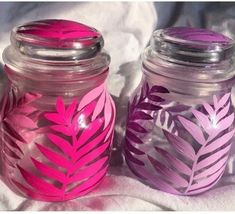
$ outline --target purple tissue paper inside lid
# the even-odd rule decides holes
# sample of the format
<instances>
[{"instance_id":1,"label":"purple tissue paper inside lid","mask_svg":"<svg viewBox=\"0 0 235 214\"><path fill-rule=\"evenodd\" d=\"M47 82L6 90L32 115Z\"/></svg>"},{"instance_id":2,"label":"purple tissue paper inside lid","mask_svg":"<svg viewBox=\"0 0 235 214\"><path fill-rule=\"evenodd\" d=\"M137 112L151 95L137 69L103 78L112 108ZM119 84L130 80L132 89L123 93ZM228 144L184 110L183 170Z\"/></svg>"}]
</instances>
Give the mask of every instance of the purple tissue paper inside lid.
<instances>
[{"instance_id":1,"label":"purple tissue paper inside lid","mask_svg":"<svg viewBox=\"0 0 235 214\"><path fill-rule=\"evenodd\" d=\"M219 33L214 32L207 29L198 28L182 27L172 27L164 30L163 31L164 36L170 37L173 39L181 39L186 41L205 42L214 43L218 43L223 45L227 45L231 43L232 43L232 39L229 38Z\"/></svg>"}]
</instances>

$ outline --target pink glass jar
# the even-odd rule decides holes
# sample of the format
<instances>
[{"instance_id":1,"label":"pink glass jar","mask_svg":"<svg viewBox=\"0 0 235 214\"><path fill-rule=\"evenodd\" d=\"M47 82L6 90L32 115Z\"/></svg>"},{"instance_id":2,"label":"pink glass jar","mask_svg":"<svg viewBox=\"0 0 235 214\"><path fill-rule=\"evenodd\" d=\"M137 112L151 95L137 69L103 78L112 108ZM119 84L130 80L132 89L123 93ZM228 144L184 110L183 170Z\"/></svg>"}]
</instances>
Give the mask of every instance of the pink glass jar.
<instances>
[{"instance_id":1,"label":"pink glass jar","mask_svg":"<svg viewBox=\"0 0 235 214\"><path fill-rule=\"evenodd\" d=\"M43 20L29 23L13 29L11 36L11 45L5 49L3 56L5 64L5 72L8 78L9 84L0 105L1 115L0 119L3 171L4 178L9 187L15 192L26 197L47 201L62 201L72 199L83 195L89 192L97 186L105 175L109 164L110 151L112 142L115 116L115 106L107 90L105 82L108 74L110 60L110 56L102 49L104 44L102 35L95 29L79 23L63 20Z\"/></svg>"},{"instance_id":2,"label":"pink glass jar","mask_svg":"<svg viewBox=\"0 0 235 214\"><path fill-rule=\"evenodd\" d=\"M141 83L130 98L125 139L125 156L127 164L134 174L138 176L142 181L157 189L167 192L180 195L192 195L201 193L213 187L222 176L227 163L234 133L234 109L231 98L232 88L235 79L234 60L232 56L234 52L234 41L220 34L204 29L177 27L154 31L150 46L146 48L142 56L142 67L143 75Z\"/></svg>"}]
</instances>

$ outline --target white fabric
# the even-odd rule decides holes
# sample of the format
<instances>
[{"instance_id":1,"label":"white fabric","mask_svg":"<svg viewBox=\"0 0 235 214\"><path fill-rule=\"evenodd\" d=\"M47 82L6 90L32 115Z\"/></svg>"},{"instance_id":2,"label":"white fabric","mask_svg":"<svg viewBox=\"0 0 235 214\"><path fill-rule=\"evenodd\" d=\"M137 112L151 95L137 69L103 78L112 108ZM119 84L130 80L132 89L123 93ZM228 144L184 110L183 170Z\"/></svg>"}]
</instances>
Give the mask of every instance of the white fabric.
<instances>
[{"instance_id":1,"label":"white fabric","mask_svg":"<svg viewBox=\"0 0 235 214\"><path fill-rule=\"evenodd\" d=\"M122 159L120 146L123 134L128 97L139 81L141 76L139 61L139 56L148 42L152 32L156 26L164 26L164 20L166 23L173 10L172 5L160 5L160 8L155 2L156 11L152 2L126 3L116 2L102 3L98 2L94 3L89 3L84 2L80 3L0 3L0 53L9 44L10 28L29 21L47 18L55 18L70 19L84 23L95 27L101 31L105 40L105 48L111 55L112 59L108 84L110 90L115 100L117 108L116 132L114 144L117 149L113 154L112 165L118 165L110 167L109 174L95 191L81 198L62 203L53 203L30 200L18 196L9 189L2 181L0 175L0 210L111 210L231 210L235 209L235 176L231 175L234 171L233 157L231 158L226 174L218 186L207 192L201 195L192 197L175 196L155 190L140 182L135 178L124 164L121 167ZM187 23L187 20L179 19L176 24ZM163 14L159 20L157 17L157 13ZM0 82L0 91L2 84L2 79Z\"/></svg>"}]
</instances>

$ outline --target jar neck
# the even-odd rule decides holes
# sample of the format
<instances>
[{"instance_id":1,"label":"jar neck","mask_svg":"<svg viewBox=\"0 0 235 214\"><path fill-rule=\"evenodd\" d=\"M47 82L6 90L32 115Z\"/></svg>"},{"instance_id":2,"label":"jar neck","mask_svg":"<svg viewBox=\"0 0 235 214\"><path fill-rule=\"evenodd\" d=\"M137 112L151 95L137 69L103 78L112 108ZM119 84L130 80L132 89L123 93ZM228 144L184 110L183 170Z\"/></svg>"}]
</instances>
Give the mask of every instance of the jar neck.
<instances>
[{"instance_id":1,"label":"jar neck","mask_svg":"<svg viewBox=\"0 0 235 214\"><path fill-rule=\"evenodd\" d=\"M49 60L46 58L42 59L32 58L21 53L13 46L9 46L4 50L3 57L5 64L5 71L10 81L14 85L24 90L36 91L43 95L68 96L77 96L101 84L106 80L108 73L108 68L110 61L109 55L104 51L99 52L95 57L81 60Z\"/></svg>"},{"instance_id":2,"label":"jar neck","mask_svg":"<svg viewBox=\"0 0 235 214\"><path fill-rule=\"evenodd\" d=\"M225 60L218 63L212 63L208 64L204 63L191 63L183 61L178 62L161 58L158 54L151 49L149 46L142 55L142 70L144 75L143 79L149 82L150 85L159 85L165 87L170 91L172 96L179 101L185 102L185 100L191 101L192 100L200 102L210 98L215 94L231 91L231 89L235 82L235 77L234 60L232 59Z\"/></svg>"}]
</instances>

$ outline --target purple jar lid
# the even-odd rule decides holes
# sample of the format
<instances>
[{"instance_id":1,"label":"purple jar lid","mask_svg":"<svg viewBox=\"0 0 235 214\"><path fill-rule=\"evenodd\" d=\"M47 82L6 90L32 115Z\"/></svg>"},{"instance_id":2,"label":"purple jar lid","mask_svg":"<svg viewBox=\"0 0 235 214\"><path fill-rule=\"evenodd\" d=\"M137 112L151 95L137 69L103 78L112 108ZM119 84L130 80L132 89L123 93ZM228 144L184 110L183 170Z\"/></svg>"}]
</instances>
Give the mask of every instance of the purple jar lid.
<instances>
[{"instance_id":1,"label":"purple jar lid","mask_svg":"<svg viewBox=\"0 0 235 214\"><path fill-rule=\"evenodd\" d=\"M234 44L233 40L219 33L214 32L207 29L186 27L173 27L160 30L154 32L151 42L152 49L161 55L176 60L192 62L199 63L212 63L219 62L226 59L231 58L234 52Z\"/></svg>"},{"instance_id":2,"label":"purple jar lid","mask_svg":"<svg viewBox=\"0 0 235 214\"><path fill-rule=\"evenodd\" d=\"M28 55L34 55L37 51L37 54L44 53L46 49L48 54L50 52L47 50L57 50L57 55L59 55L59 51L64 51L63 55L67 50L67 54L72 54L74 49L76 53L75 58L79 59L79 54L82 58L89 53L94 55L101 50L104 44L103 38L100 32L93 28L77 22L66 20L47 19L49 20L41 20L27 23L21 26L14 28L11 35L11 40L13 45L20 49L21 53Z\"/></svg>"}]
</instances>

